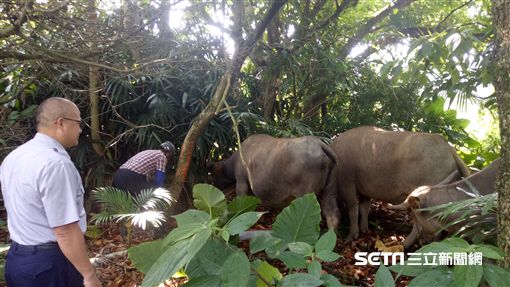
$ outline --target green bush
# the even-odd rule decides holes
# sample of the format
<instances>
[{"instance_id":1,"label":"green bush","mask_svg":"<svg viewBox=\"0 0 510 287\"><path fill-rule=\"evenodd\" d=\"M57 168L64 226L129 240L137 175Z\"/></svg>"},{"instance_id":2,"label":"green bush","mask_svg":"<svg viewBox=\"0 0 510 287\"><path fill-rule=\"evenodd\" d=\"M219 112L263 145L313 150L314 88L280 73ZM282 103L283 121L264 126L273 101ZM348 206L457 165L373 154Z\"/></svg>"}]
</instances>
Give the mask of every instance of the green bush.
<instances>
[{"instance_id":1,"label":"green bush","mask_svg":"<svg viewBox=\"0 0 510 287\"><path fill-rule=\"evenodd\" d=\"M410 287L424 286L433 286L438 287L445 286L455 286L474 287L481 286L502 287L510 286L510 271L499 267L493 263L503 258L504 254L496 247L491 245L477 244L470 244L462 238L451 237L441 242L435 242L424 246L415 252L422 254L449 254L458 253L473 254L478 252L482 254L483 264L469 264L463 265L459 264L413 265L409 264L409 259L402 265L395 265L388 268L383 265L381 265L376 275L375 282L375 286L395 286L395 284L389 270L397 273L397 278L401 275L414 277L409 284Z\"/></svg>"},{"instance_id":2,"label":"green bush","mask_svg":"<svg viewBox=\"0 0 510 287\"><path fill-rule=\"evenodd\" d=\"M319 224L321 220L320 207L314 194L309 194L295 200L277 216L272 232L259 234L250 239L250 258L234 244L239 235L255 224L264 213L254 211L260 200L250 196L237 197L228 204L222 192L214 187L206 184L196 184L193 190L195 208L175 216L178 226L167 235L164 239L141 244L128 250L129 257L137 268L146 274L141 286L156 286L170 277L179 270L184 270L189 280L185 286L305 286L342 286L334 276L327 274L321 274L321 261L335 261L340 256L332 251L336 242L336 236L332 230L320 236ZM253 254L264 251L268 258L283 262L290 271L285 276L266 260L253 259Z\"/></svg>"}]
</instances>

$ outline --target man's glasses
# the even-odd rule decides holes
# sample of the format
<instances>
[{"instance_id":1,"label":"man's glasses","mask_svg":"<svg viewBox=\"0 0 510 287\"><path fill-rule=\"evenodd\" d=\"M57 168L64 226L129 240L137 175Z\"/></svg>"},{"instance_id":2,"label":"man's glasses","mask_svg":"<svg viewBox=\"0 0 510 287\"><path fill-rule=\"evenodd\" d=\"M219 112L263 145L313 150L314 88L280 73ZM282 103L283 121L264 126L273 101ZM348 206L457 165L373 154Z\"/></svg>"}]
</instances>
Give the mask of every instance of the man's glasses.
<instances>
[{"instance_id":1,"label":"man's glasses","mask_svg":"<svg viewBox=\"0 0 510 287\"><path fill-rule=\"evenodd\" d=\"M65 117L62 117L63 119L75 122L79 124L80 126L80 128L83 128L84 126L84 122L83 124L82 120L78 120Z\"/></svg>"}]
</instances>

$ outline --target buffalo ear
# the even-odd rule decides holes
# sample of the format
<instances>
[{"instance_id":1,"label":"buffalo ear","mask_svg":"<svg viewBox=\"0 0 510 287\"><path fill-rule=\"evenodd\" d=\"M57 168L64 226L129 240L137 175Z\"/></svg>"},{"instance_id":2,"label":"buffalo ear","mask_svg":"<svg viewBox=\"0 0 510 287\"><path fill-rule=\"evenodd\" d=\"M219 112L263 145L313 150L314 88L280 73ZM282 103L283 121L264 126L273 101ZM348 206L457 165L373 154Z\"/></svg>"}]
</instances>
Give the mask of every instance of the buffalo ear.
<instances>
[{"instance_id":1,"label":"buffalo ear","mask_svg":"<svg viewBox=\"0 0 510 287\"><path fill-rule=\"evenodd\" d=\"M420 199L417 197L413 196L409 196L408 201L410 207L414 209L420 209Z\"/></svg>"}]
</instances>

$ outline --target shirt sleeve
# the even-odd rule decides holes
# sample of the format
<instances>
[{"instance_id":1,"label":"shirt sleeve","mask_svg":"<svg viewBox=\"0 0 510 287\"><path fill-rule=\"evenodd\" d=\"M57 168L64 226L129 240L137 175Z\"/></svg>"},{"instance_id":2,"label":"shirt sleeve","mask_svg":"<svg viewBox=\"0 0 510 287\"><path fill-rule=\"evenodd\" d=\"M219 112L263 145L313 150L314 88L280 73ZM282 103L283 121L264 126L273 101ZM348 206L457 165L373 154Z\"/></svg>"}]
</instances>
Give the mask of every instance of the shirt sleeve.
<instances>
[{"instance_id":1,"label":"shirt sleeve","mask_svg":"<svg viewBox=\"0 0 510 287\"><path fill-rule=\"evenodd\" d=\"M60 162L56 162L48 165L42 173L40 180L40 189L43 207L46 213L49 225L52 228L79 221L80 219L80 211L78 207L78 198L83 195L83 189L78 181L76 174L76 169L72 163Z\"/></svg>"},{"instance_id":2,"label":"shirt sleeve","mask_svg":"<svg viewBox=\"0 0 510 287\"><path fill-rule=\"evenodd\" d=\"M164 173L166 169L167 159L163 152L161 152L156 161L156 170L161 171Z\"/></svg>"},{"instance_id":3,"label":"shirt sleeve","mask_svg":"<svg viewBox=\"0 0 510 287\"><path fill-rule=\"evenodd\" d=\"M157 170L155 173L154 182L155 185L159 187L163 186L165 177L165 173L161 171Z\"/></svg>"}]
</instances>

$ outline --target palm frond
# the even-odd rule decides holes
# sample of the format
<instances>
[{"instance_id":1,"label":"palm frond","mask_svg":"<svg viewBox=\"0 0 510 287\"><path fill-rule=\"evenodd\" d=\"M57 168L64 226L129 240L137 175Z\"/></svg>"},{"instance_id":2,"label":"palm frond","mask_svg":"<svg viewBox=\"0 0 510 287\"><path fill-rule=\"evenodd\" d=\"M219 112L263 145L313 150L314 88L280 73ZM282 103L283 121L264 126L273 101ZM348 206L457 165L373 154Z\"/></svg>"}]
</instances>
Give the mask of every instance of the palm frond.
<instances>
[{"instance_id":1,"label":"palm frond","mask_svg":"<svg viewBox=\"0 0 510 287\"><path fill-rule=\"evenodd\" d=\"M432 212L434 217L438 219L442 224L443 230L453 226L462 226L456 231L455 236L466 237L475 239L479 241L492 238L497 232L497 205L498 193L493 193L482 196L476 196L473 198L445 204L423 209Z\"/></svg>"},{"instance_id":2,"label":"palm frond","mask_svg":"<svg viewBox=\"0 0 510 287\"><path fill-rule=\"evenodd\" d=\"M145 229L148 222L156 227L160 226L166 220L163 212L156 209L166 209L171 203L175 201L172 197L169 190L162 188L155 188L145 189L135 196L131 196L128 192L112 187L99 187L94 192L94 198L104 206L102 212L92 215L92 222L99 224L110 222L114 220L118 222L128 221L135 225Z\"/></svg>"},{"instance_id":3,"label":"palm frond","mask_svg":"<svg viewBox=\"0 0 510 287\"><path fill-rule=\"evenodd\" d=\"M133 200L129 193L117 188L108 186L106 187L100 187L93 191L93 196L96 201L103 205L103 209L108 210L112 212L119 213L131 212L134 211L133 206Z\"/></svg>"},{"instance_id":4,"label":"palm frond","mask_svg":"<svg viewBox=\"0 0 510 287\"><path fill-rule=\"evenodd\" d=\"M157 209L159 208L164 209L170 206L172 202L175 202L169 190L162 188L150 188L143 190L133 198L134 206L137 210L144 210Z\"/></svg>"},{"instance_id":5,"label":"palm frond","mask_svg":"<svg viewBox=\"0 0 510 287\"><path fill-rule=\"evenodd\" d=\"M115 220L116 221L118 222L119 221L118 216L119 214L114 212L108 211L103 211L99 213L97 213L92 215L91 222L95 223L97 225L110 222Z\"/></svg>"},{"instance_id":6,"label":"palm frond","mask_svg":"<svg viewBox=\"0 0 510 287\"><path fill-rule=\"evenodd\" d=\"M145 230L147 222L151 223L154 227L159 227L165 221L165 217L163 212L159 211L148 210L137 214L132 218L132 224L140 227Z\"/></svg>"}]
</instances>

